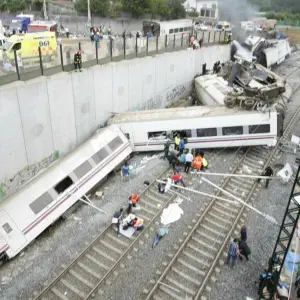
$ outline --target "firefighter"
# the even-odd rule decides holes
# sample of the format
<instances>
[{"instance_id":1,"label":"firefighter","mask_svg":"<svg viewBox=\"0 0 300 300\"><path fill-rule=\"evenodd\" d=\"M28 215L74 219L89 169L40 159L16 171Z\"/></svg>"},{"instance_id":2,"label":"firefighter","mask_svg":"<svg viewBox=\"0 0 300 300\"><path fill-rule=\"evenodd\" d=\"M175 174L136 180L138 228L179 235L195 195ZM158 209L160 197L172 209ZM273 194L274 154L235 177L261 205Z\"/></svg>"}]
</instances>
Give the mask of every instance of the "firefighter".
<instances>
[{"instance_id":1,"label":"firefighter","mask_svg":"<svg viewBox=\"0 0 300 300\"><path fill-rule=\"evenodd\" d=\"M78 68L81 73L82 64L82 60L81 51L79 50L75 53L74 58L74 65L76 73Z\"/></svg>"},{"instance_id":2,"label":"firefighter","mask_svg":"<svg viewBox=\"0 0 300 300\"><path fill-rule=\"evenodd\" d=\"M128 207L127 212L129 215L132 211L132 207L136 207L136 203L138 202L139 198L140 197L136 194L132 193L128 199Z\"/></svg>"}]
</instances>

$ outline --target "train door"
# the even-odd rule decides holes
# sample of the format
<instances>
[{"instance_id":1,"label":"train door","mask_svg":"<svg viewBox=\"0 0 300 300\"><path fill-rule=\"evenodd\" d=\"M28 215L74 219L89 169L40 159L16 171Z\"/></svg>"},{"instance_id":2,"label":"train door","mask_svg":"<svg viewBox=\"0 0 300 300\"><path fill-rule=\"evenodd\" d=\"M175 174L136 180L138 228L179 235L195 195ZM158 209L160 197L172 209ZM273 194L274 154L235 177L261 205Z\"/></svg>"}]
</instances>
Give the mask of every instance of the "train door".
<instances>
[{"instance_id":1,"label":"train door","mask_svg":"<svg viewBox=\"0 0 300 300\"><path fill-rule=\"evenodd\" d=\"M4 238L6 242L13 251L17 252L27 241L25 236L19 228L18 228L14 222L7 213L3 210L1 210L0 213L0 235Z\"/></svg>"},{"instance_id":2,"label":"train door","mask_svg":"<svg viewBox=\"0 0 300 300\"><path fill-rule=\"evenodd\" d=\"M130 125L125 125L127 126L121 126L121 130L126 137L128 139L132 146L134 146L134 138L132 129Z\"/></svg>"}]
</instances>

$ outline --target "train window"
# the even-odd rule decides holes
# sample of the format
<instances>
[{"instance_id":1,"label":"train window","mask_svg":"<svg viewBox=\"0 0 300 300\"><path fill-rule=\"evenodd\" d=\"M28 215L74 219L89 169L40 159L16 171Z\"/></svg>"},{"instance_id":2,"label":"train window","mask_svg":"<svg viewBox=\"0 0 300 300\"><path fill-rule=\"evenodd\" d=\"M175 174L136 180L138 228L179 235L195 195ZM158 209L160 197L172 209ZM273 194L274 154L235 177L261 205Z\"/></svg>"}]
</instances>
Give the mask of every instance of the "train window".
<instances>
[{"instance_id":1,"label":"train window","mask_svg":"<svg viewBox=\"0 0 300 300\"><path fill-rule=\"evenodd\" d=\"M8 234L13 231L12 230L11 226L7 223L6 223L2 225L3 228L6 233Z\"/></svg>"},{"instance_id":2,"label":"train window","mask_svg":"<svg viewBox=\"0 0 300 300\"><path fill-rule=\"evenodd\" d=\"M159 131L157 132L148 132L148 139L151 140L149 139L154 140L159 140L166 139L167 137L167 132L165 131Z\"/></svg>"},{"instance_id":3,"label":"train window","mask_svg":"<svg viewBox=\"0 0 300 300\"><path fill-rule=\"evenodd\" d=\"M174 33L174 29L170 29L169 31L169 35L170 34Z\"/></svg>"},{"instance_id":4,"label":"train window","mask_svg":"<svg viewBox=\"0 0 300 300\"><path fill-rule=\"evenodd\" d=\"M128 140L130 140L130 134L128 133L123 134L125 135Z\"/></svg>"},{"instance_id":5,"label":"train window","mask_svg":"<svg viewBox=\"0 0 300 300\"><path fill-rule=\"evenodd\" d=\"M98 164L103 160L109 155L108 151L104 148L101 149L96 153L92 156L92 159L96 162L94 163Z\"/></svg>"},{"instance_id":6,"label":"train window","mask_svg":"<svg viewBox=\"0 0 300 300\"><path fill-rule=\"evenodd\" d=\"M243 126L234 126L230 127L223 127L222 130L222 134L225 135L239 135L243 134Z\"/></svg>"},{"instance_id":7,"label":"train window","mask_svg":"<svg viewBox=\"0 0 300 300\"><path fill-rule=\"evenodd\" d=\"M123 144L123 143L122 139L118 136L116 137L112 140L112 141L108 143L109 148L113 151L119 147L119 146Z\"/></svg>"},{"instance_id":8,"label":"train window","mask_svg":"<svg viewBox=\"0 0 300 300\"><path fill-rule=\"evenodd\" d=\"M190 130L175 130L177 131L172 131L172 134L174 138L179 134L181 138L188 138L192 137L192 131Z\"/></svg>"},{"instance_id":9,"label":"train window","mask_svg":"<svg viewBox=\"0 0 300 300\"><path fill-rule=\"evenodd\" d=\"M184 27L184 31L188 31L190 29L188 27Z\"/></svg>"},{"instance_id":10,"label":"train window","mask_svg":"<svg viewBox=\"0 0 300 300\"><path fill-rule=\"evenodd\" d=\"M40 212L52 202L54 201L54 198L47 192L41 195L41 196L31 203L30 202L29 206L34 213L37 214Z\"/></svg>"},{"instance_id":11,"label":"train window","mask_svg":"<svg viewBox=\"0 0 300 300\"><path fill-rule=\"evenodd\" d=\"M179 32L183 32L184 30L185 29L181 28L180 27Z\"/></svg>"},{"instance_id":12,"label":"train window","mask_svg":"<svg viewBox=\"0 0 300 300\"><path fill-rule=\"evenodd\" d=\"M250 125L249 128L249 134L255 134L266 133L270 133L270 124L263 124L259 125Z\"/></svg>"},{"instance_id":13,"label":"train window","mask_svg":"<svg viewBox=\"0 0 300 300\"><path fill-rule=\"evenodd\" d=\"M178 33L179 29L177 28L173 31L176 33Z\"/></svg>"},{"instance_id":14,"label":"train window","mask_svg":"<svg viewBox=\"0 0 300 300\"><path fill-rule=\"evenodd\" d=\"M72 179L68 176L67 176L54 187L55 191L59 194L61 194L62 193L74 183Z\"/></svg>"},{"instance_id":15,"label":"train window","mask_svg":"<svg viewBox=\"0 0 300 300\"><path fill-rule=\"evenodd\" d=\"M201 129L197 129L197 137L202 137L217 136L217 129L215 128L203 128Z\"/></svg>"},{"instance_id":16,"label":"train window","mask_svg":"<svg viewBox=\"0 0 300 300\"><path fill-rule=\"evenodd\" d=\"M84 162L73 171L76 176L80 179L81 178L85 175L92 169L92 165L87 161Z\"/></svg>"}]
</instances>

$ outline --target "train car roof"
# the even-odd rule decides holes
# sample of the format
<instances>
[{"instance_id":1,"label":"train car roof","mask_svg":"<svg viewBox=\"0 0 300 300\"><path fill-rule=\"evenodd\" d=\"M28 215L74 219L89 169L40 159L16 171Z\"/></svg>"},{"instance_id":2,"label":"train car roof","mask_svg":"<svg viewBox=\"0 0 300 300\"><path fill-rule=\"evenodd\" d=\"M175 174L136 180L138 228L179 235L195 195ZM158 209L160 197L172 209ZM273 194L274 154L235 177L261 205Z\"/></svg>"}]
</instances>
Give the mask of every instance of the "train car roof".
<instances>
[{"instance_id":1,"label":"train car roof","mask_svg":"<svg viewBox=\"0 0 300 300\"><path fill-rule=\"evenodd\" d=\"M228 108L225 106L193 106L184 108L183 107L175 108L162 109L146 110L130 112L126 112L118 114L111 118L108 122L108 124L130 123L151 121L168 120L174 120L191 118L208 117L226 116L238 114L240 115L259 114L263 113L256 111L249 111L241 109L237 107L232 108Z\"/></svg>"},{"instance_id":2,"label":"train car roof","mask_svg":"<svg viewBox=\"0 0 300 300\"><path fill-rule=\"evenodd\" d=\"M70 174L74 169L82 163L89 157L86 156L91 156L99 150L93 151L95 142L98 148L103 143L103 136L105 135L110 137L112 131L117 133L117 134L121 133L118 127L112 125L112 126L103 128L96 131L96 132L93 136L78 147L73 151L69 153L65 156L58 160L53 162L50 166L44 169L18 189L15 193L12 194L0 201L0 205L4 203L11 200L11 198L22 197L30 197L33 199L41 195L49 189L54 186L60 181ZM30 189L35 185L35 190L33 191ZM41 186L39 186L39 182L43 182ZM74 167L72 166L77 165Z\"/></svg>"}]
</instances>

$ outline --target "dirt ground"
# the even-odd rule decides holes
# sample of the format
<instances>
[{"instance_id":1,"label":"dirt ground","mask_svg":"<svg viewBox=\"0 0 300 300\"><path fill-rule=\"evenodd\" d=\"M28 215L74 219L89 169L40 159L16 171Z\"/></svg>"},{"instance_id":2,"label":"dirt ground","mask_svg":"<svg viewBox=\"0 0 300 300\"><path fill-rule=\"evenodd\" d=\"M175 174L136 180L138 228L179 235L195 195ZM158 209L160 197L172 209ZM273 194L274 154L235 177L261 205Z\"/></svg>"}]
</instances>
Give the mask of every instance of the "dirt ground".
<instances>
[{"instance_id":1,"label":"dirt ground","mask_svg":"<svg viewBox=\"0 0 300 300\"><path fill-rule=\"evenodd\" d=\"M295 45L300 44L300 28L298 27L281 27L279 28L278 28L281 32L286 33L290 39L290 44L294 46Z\"/></svg>"}]
</instances>

